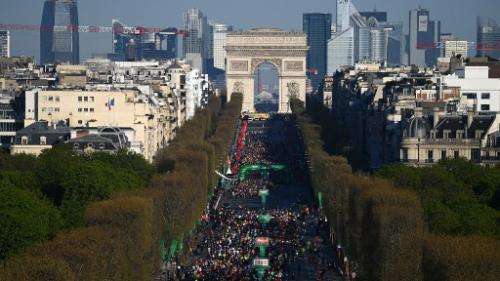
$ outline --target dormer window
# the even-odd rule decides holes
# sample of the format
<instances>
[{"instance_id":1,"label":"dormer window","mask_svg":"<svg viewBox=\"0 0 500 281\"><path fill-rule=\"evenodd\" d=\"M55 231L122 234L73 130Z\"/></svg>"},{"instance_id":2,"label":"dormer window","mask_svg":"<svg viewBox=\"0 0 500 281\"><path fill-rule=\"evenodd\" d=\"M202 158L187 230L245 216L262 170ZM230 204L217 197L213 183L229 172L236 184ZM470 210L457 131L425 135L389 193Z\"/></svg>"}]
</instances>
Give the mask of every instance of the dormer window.
<instances>
[{"instance_id":1,"label":"dormer window","mask_svg":"<svg viewBox=\"0 0 500 281\"><path fill-rule=\"evenodd\" d=\"M41 136L40 139L40 145L46 145L47 144L46 139L46 137L45 136Z\"/></svg>"},{"instance_id":2,"label":"dormer window","mask_svg":"<svg viewBox=\"0 0 500 281\"><path fill-rule=\"evenodd\" d=\"M481 139L482 137L483 131L481 130L476 130L475 133L475 139Z\"/></svg>"},{"instance_id":3,"label":"dormer window","mask_svg":"<svg viewBox=\"0 0 500 281\"><path fill-rule=\"evenodd\" d=\"M22 136L21 139L21 144L23 145L27 145L28 143L28 137L26 136Z\"/></svg>"},{"instance_id":4,"label":"dormer window","mask_svg":"<svg viewBox=\"0 0 500 281\"><path fill-rule=\"evenodd\" d=\"M443 130L443 138L445 139L449 139L450 137L450 131L448 130Z\"/></svg>"},{"instance_id":5,"label":"dormer window","mask_svg":"<svg viewBox=\"0 0 500 281\"><path fill-rule=\"evenodd\" d=\"M463 138L463 131L461 130L457 130L456 133L456 139L460 140L461 139Z\"/></svg>"},{"instance_id":6,"label":"dormer window","mask_svg":"<svg viewBox=\"0 0 500 281\"><path fill-rule=\"evenodd\" d=\"M436 130L431 130L430 134L431 138L431 139L435 139L436 137Z\"/></svg>"}]
</instances>

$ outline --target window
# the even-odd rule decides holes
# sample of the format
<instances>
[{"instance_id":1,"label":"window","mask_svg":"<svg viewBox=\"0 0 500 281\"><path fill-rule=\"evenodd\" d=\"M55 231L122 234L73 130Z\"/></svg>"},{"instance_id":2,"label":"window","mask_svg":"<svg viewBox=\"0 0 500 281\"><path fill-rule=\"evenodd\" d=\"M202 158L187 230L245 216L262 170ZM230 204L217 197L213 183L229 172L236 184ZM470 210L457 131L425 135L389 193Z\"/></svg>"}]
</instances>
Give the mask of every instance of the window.
<instances>
[{"instance_id":1,"label":"window","mask_svg":"<svg viewBox=\"0 0 500 281\"><path fill-rule=\"evenodd\" d=\"M84 102L88 102L88 97L86 95L84 98Z\"/></svg>"},{"instance_id":2,"label":"window","mask_svg":"<svg viewBox=\"0 0 500 281\"><path fill-rule=\"evenodd\" d=\"M456 150L454 152L454 158L457 159L459 158L459 152L460 151Z\"/></svg>"},{"instance_id":3,"label":"window","mask_svg":"<svg viewBox=\"0 0 500 281\"><path fill-rule=\"evenodd\" d=\"M59 107L55 107L54 110L56 112L60 112L60 108Z\"/></svg>"},{"instance_id":4,"label":"window","mask_svg":"<svg viewBox=\"0 0 500 281\"><path fill-rule=\"evenodd\" d=\"M27 145L28 143L28 137L26 136L22 136L21 139L21 144L23 145Z\"/></svg>"},{"instance_id":5,"label":"window","mask_svg":"<svg viewBox=\"0 0 500 281\"><path fill-rule=\"evenodd\" d=\"M83 99L83 97L81 96L80 97L79 95L78 100L80 103Z\"/></svg>"},{"instance_id":6,"label":"window","mask_svg":"<svg viewBox=\"0 0 500 281\"><path fill-rule=\"evenodd\" d=\"M443 160L447 158L447 155L446 150L441 150L441 159L443 159Z\"/></svg>"},{"instance_id":7,"label":"window","mask_svg":"<svg viewBox=\"0 0 500 281\"><path fill-rule=\"evenodd\" d=\"M51 102L55 99L54 98L53 96L49 96L48 99L49 102Z\"/></svg>"},{"instance_id":8,"label":"window","mask_svg":"<svg viewBox=\"0 0 500 281\"><path fill-rule=\"evenodd\" d=\"M407 148L403 148L402 151L402 160L405 162L409 161L408 160L408 150Z\"/></svg>"},{"instance_id":9,"label":"window","mask_svg":"<svg viewBox=\"0 0 500 281\"><path fill-rule=\"evenodd\" d=\"M490 93L482 93L481 96L482 99L490 99Z\"/></svg>"},{"instance_id":10,"label":"window","mask_svg":"<svg viewBox=\"0 0 500 281\"><path fill-rule=\"evenodd\" d=\"M82 112L82 108L78 108L78 112Z\"/></svg>"},{"instance_id":11,"label":"window","mask_svg":"<svg viewBox=\"0 0 500 281\"><path fill-rule=\"evenodd\" d=\"M84 112L88 112L88 108L84 108Z\"/></svg>"},{"instance_id":12,"label":"window","mask_svg":"<svg viewBox=\"0 0 500 281\"><path fill-rule=\"evenodd\" d=\"M477 97L476 93L463 93L463 96L466 96L468 100L469 99L476 99Z\"/></svg>"},{"instance_id":13,"label":"window","mask_svg":"<svg viewBox=\"0 0 500 281\"><path fill-rule=\"evenodd\" d=\"M40 139L40 145L46 145L46 137L45 136L41 136Z\"/></svg>"},{"instance_id":14,"label":"window","mask_svg":"<svg viewBox=\"0 0 500 281\"><path fill-rule=\"evenodd\" d=\"M83 124L83 121L82 120L78 120L78 124Z\"/></svg>"},{"instance_id":15,"label":"window","mask_svg":"<svg viewBox=\"0 0 500 281\"><path fill-rule=\"evenodd\" d=\"M94 112L94 108L89 108L90 113L91 112Z\"/></svg>"},{"instance_id":16,"label":"window","mask_svg":"<svg viewBox=\"0 0 500 281\"><path fill-rule=\"evenodd\" d=\"M91 102L94 102L95 100L93 96L91 96L90 99Z\"/></svg>"},{"instance_id":17,"label":"window","mask_svg":"<svg viewBox=\"0 0 500 281\"><path fill-rule=\"evenodd\" d=\"M482 160L479 158L481 158L481 154L480 149L472 149L471 152L471 160L476 161Z\"/></svg>"},{"instance_id":18,"label":"window","mask_svg":"<svg viewBox=\"0 0 500 281\"><path fill-rule=\"evenodd\" d=\"M434 162L433 157L433 150L428 150L428 162L430 163Z\"/></svg>"},{"instance_id":19,"label":"window","mask_svg":"<svg viewBox=\"0 0 500 281\"><path fill-rule=\"evenodd\" d=\"M490 105L488 104L482 104L481 107L481 111L489 111L490 109Z\"/></svg>"},{"instance_id":20,"label":"window","mask_svg":"<svg viewBox=\"0 0 500 281\"><path fill-rule=\"evenodd\" d=\"M59 102L60 101L60 97L58 96L56 96L55 99L56 102Z\"/></svg>"}]
</instances>

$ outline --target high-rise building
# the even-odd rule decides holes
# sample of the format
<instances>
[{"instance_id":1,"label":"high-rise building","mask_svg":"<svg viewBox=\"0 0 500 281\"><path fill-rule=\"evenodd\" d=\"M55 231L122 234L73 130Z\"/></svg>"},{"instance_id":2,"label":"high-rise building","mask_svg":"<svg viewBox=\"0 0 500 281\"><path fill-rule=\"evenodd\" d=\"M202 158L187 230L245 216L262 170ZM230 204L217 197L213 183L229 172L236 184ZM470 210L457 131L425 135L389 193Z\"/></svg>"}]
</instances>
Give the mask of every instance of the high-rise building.
<instances>
[{"instance_id":1,"label":"high-rise building","mask_svg":"<svg viewBox=\"0 0 500 281\"><path fill-rule=\"evenodd\" d=\"M8 30L0 30L0 57L10 57L10 34Z\"/></svg>"},{"instance_id":2,"label":"high-rise building","mask_svg":"<svg viewBox=\"0 0 500 281\"><path fill-rule=\"evenodd\" d=\"M352 65L359 60L360 54L363 55L369 52L366 47L369 46L367 38L369 38L369 30L363 28L367 27L365 19L361 16L351 0L336 0L336 32L332 38L328 41L328 46L327 50L328 62L327 72L330 74L336 71L339 67Z\"/></svg>"},{"instance_id":3,"label":"high-rise building","mask_svg":"<svg viewBox=\"0 0 500 281\"><path fill-rule=\"evenodd\" d=\"M496 59L500 59L500 28L494 20L490 19L484 20L478 17L477 22L477 56L483 57L484 56L489 56Z\"/></svg>"},{"instance_id":4,"label":"high-rise building","mask_svg":"<svg viewBox=\"0 0 500 281\"><path fill-rule=\"evenodd\" d=\"M440 44L443 51L444 58L445 57L453 57L459 55L463 58L466 58L468 55L468 42L467 40L463 40L453 37L449 38L448 37L445 41L441 41Z\"/></svg>"},{"instance_id":5,"label":"high-rise building","mask_svg":"<svg viewBox=\"0 0 500 281\"><path fill-rule=\"evenodd\" d=\"M387 62L389 66L398 66L403 64L404 60L404 45L405 45L403 29L403 22L393 22L387 25L393 29L389 33L388 43L387 48Z\"/></svg>"},{"instance_id":6,"label":"high-rise building","mask_svg":"<svg viewBox=\"0 0 500 281\"><path fill-rule=\"evenodd\" d=\"M113 45L113 53L107 55L109 59L115 61L130 61L151 60L164 60L176 58L178 47L177 42L179 33L176 28L167 28L157 32L151 32L141 27L128 27L117 20L113 19L112 23Z\"/></svg>"},{"instance_id":7,"label":"high-rise building","mask_svg":"<svg viewBox=\"0 0 500 281\"><path fill-rule=\"evenodd\" d=\"M439 21L435 22L430 20L430 12L426 9L421 8L410 10L409 15L409 39L407 48L408 52L408 64L422 67L429 66L433 66L436 62L437 58L439 55L439 50L436 46L440 36L441 25Z\"/></svg>"},{"instance_id":8,"label":"high-rise building","mask_svg":"<svg viewBox=\"0 0 500 281\"><path fill-rule=\"evenodd\" d=\"M332 15L330 14L316 13L307 13L303 15L303 30L307 37L308 50L307 59L308 76L312 83L313 90L316 90L325 76L327 69L327 43L331 37Z\"/></svg>"},{"instance_id":9,"label":"high-rise building","mask_svg":"<svg viewBox=\"0 0 500 281\"><path fill-rule=\"evenodd\" d=\"M370 41L371 45L370 46L371 50L370 57L371 61L375 62L386 63L388 62L388 54L389 34L393 29L390 27L379 27L370 29Z\"/></svg>"},{"instance_id":10,"label":"high-rise building","mask_svg":"<svg viewBox=\"0 0 500 281\"><path fill-rule=\"evenodd\" d=\"M75 64L79 64L79 43L78 20L78 13L76 0L46 0L44 3L40 33L40 60L41 64L65 63Z\"/></svg>"},{"instance_id":11,"label":"high-rise building","mask_svg":"<svg viewBox=\"0 0 500 281\"><path fill-rule=\"evenodd\" d=\"M186 60L191 66L198 69L204 73L207 73L208 66L204 64L209 57L210 48L208 46L210 42L209 29L207 19L199 9L188 9L183 18L184 28L187 33L183 40L184 53Z\"/></svg>"},{"instance_id":12,"label":"high-rise building","mask_svg":"<svg viewBox=\"0 0 500 281\"><path fill-rule=\"evenodd\" d=\"M227 40L227 34L233 30L232 26L227 25L218 23L213 23L213 49L214 67L218 69L225 70L226 68L226 52L225 48Z\"/></svg>"}]
</instances>

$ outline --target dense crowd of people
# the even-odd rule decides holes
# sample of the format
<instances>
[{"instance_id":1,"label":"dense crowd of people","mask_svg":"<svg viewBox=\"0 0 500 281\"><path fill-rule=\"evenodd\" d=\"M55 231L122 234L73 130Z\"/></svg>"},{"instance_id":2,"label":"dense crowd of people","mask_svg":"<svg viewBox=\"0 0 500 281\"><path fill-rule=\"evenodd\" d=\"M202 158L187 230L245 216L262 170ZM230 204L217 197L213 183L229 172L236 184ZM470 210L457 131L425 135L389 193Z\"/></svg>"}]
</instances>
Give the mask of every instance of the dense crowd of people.
<instances>
[{"instance_id":1,"label":"dense crowd of people","mask_svg":"<svg viewBox=\"0 0 500 281\"><path fill-rule=\"evenodd\" d=\"M188 259L177 266L174 280L260 280L297 280L304 262L315 266L320 281L327 270L334 269L333 261L317 253L325 244L320 235L328 227L315 207L296 204L284 207L251 208L244 205L217 204L217 209L208 212L194 239L196 243L188 248ZM293 165L299 145L289 142L296 139L289 136L293 129L286 120L275 120L276 124L266 124L262 122L250 125L246 133L241 162L245 164L265 163L270 164L282 163ZM217 189L216 196L224 197L223 201L230 201L236 199L247 199L257 197L262 188L282 188L279 192L286 192L286 186L274 185L272 177L256 172L241 180L236 180L230 190ZM262 254L256 243L257 237L266 237L270 240L264 257L270 262L263 276L259 276L253 261Z\"/></svg>"}]
</instances>

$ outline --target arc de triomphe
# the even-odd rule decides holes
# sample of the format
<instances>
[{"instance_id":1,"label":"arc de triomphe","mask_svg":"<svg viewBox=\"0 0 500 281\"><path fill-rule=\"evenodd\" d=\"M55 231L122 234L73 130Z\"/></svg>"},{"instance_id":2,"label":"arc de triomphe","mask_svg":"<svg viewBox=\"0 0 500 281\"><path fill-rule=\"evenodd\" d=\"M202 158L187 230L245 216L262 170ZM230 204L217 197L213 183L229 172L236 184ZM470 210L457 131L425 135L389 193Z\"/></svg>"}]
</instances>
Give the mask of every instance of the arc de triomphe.
<instances>
[{"instance_id":1,"label":"arc de triomphe","mask_svg":"<svg viewBox=\"0 0 500 281\"><path fill-rule=\"evenodd\" d=\"M259 64L266 62L273 64L276 68L278 72L279 84L279 101L278 112L283 113L290 112L289 97L294 96L305 102L306 84L306 60L308 47L305 34L301 32L292 32L271 28L259 28L246 31L234 32L227 35L226 49L227 53L226 82L227 92L229 96L233 93L243 93L243 102L242 111L251 112L255 112L254 103L254 82L255 72Z\"/></svg>"}]
</instances>

